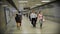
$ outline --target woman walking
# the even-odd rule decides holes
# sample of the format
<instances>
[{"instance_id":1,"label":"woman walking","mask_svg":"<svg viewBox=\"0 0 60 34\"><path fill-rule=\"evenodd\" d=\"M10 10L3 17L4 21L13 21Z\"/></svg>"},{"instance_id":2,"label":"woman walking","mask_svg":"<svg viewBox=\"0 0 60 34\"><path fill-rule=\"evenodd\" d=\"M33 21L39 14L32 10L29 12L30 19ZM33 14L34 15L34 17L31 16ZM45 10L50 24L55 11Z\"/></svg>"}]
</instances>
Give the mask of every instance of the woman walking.
<instances>
[{"instance_id":1,"label":"woman walking","mask_svg":"<svg viewBox=\"0 0 60 34\"><path fill-rule=\"evenodd\" d=\"M38 15L39 22L40 24L40 28L42 28L43 20L43 16L41 10Z\"/></svg>"}]
</instances>

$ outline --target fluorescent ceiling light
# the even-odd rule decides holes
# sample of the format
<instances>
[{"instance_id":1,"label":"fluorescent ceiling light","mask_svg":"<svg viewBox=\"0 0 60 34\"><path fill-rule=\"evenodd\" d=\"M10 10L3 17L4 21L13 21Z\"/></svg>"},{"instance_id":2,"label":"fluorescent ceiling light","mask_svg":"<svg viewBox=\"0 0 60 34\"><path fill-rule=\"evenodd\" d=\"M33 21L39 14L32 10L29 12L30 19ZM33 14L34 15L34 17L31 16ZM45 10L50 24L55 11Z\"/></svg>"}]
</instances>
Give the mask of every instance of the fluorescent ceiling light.
<instances>
[{"instance_id":1,"label":"fluorescent ceiling light","mask_svg":"<svg viewBox=\"0 0 60 34\"><path fill-rule=\"evenodd\" d=\"M35 4L38 5L42 5L40 4Z\"/></svg>"},{"instance_id":2,"label":"fluorescent ceiling light","mask_svg":"<svg viewBox=\"0 0 60 34\"><path fill-rule=\"evenodd\" d=\"M33 8L37 6L42 4L35 4L37 5L30 7Z\"/></svg>"},{"instance_id":3,"label":"fluorescent ceiling light","mask_svg":"<svg viewBox=\"0 0 60 34\"><path fill-rule=\"evenodd\" d=\"M35 6L30 7L33 8L37 6Z\"/></svg>"},{"instance_id":4,"label":"fluorescent ceiling light","mask_svg":"<svg viewBox=\"0 0 60 34\"><path fill-rule=\"evenodd\" d=\"M13 10L13 12L17 12L17 10Z\"/></svg>"},{"instance_id":5,"label":"fluorescent ceiling light","mask_svg":"<svg viewBox=\"0 0 60 34\"><path fill-rule=\"evenodd\" d=\"M20 3L27 3L29 1L17 1Z\"/></svg>"},{"instance_id":6,"label":"fluorescent ceiling light","mask_svg":"<svg viewBox=\"0 0 60 34\"><path fill-rule=\"evenodd\" d=\"M3 7L7 7L9 5L2 5Z\"/></svg>"},{"instance_id":7,"label":"fluorescent ceiling light","mask_svg":"<svg viewBox=\"0 0 60 34\"><path fill-rule=\"evenodd\" d=\"M25 11L27 10L22 10Z\"/></svg>"},{"instance_id":8,"label":"fluorescent ceiling light","mask_svg":"<svg viewBox=\"0 0 60 34\"><path fill-rule=\"evenodd\" d=\"M51 2L49 1L40 1L43 2Z\"/></svg>"}]
</instances>

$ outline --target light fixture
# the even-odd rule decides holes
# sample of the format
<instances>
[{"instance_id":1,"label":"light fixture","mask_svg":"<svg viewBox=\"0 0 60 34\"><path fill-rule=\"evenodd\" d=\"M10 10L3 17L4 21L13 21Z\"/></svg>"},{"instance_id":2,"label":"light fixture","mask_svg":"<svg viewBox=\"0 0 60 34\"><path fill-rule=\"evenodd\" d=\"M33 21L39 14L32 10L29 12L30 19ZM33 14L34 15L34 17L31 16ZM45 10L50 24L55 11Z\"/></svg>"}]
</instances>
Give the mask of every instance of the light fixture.
<instances>
[{"instance_id":1,"label":"light fixture","mask_svg":"<svg viewBox=\"0 0 60 34\"><path fill-rule=\"evenodd\" d=\"M30 7L33 8L37 6L35 6Z\"/></svg>"},{"instance_id":2,"label":"light fixture","mask_svg":"<svg viewBox=\"0 0 60 34\"><path fill-rule=\"evenodd\" d=\"M40 2L51 2L49 1L45 0L47 1L44 0Z\"/></svg>"},{"instance_id":3,"label":"light fixture","mask_svg":"<svg viewBox=\"0 0 60 34\"><path fill-rule=\"evenodd\" d=\"M37 6L42 4L36 4Z\"/></svg>"},{"instance_id":4,"label":"light fixture","mask_svg":"<svg viewBox=\"0 0 60 34\"><path fill-rule=\"evenodd\" d=\"M7 7L9 5L2 5L3 7Z\"/></svg>"},{"instance_id":5,"label":"light fixture","mask_svg":"<svg viewBox=\"0 0 60 34\"><path fill-rule=\"evenodd\" d=\"M13 12L17 12L17 10L13 10Z\"/></svg>"},{"instance_id":6,"label":"light fixture","mask_svg":"<svg viewBox=\"0 0 60 34\"><path fill-rule=\"evenodd\" d=\"M17 1L20 3L27 3L29 1Z\"/></svg>"}]
</instances>

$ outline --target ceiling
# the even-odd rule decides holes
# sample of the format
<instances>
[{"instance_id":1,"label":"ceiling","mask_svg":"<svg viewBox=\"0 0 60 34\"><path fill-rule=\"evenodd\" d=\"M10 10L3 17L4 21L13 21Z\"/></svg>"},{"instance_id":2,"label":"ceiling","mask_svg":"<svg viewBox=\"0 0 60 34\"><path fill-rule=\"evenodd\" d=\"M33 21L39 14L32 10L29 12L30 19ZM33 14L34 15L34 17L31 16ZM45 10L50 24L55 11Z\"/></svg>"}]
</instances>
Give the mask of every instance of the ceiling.
<instances>
[{"instance_id":1,"label":"ceiling","mask_svg":"<svg viewBox=\"0 0 60 34\"><path fill-rule=\"evenodd\" d=\"M27 7L28 7L32 8L38 6L35 4L41 4L41 5L46 3L48 2L40 2L43 0L13 0L13 1L18 9L20 9L20 7L24 7L22 8ZM25 3L20 3L19 1L29 1ZM44 0L47 1L52 1L50 0Z\"/></svg>"}]
</instances>

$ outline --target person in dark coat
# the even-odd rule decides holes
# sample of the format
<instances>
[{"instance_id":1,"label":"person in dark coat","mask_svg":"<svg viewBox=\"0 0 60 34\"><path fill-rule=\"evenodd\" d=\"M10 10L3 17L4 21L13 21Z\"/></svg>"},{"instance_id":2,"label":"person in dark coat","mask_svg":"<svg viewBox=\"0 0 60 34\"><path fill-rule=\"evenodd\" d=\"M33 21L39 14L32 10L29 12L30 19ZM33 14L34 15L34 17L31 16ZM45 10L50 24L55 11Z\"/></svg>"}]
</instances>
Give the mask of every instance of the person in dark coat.
<instances>
[{"instance_id":1,"label":"person in dark coat","mask_svg":"<svg viewBox=\"0 0 60 34\"><path fill-rule=\"evenodd\" d=\"M20 18L20 25L21 27L22 19L22 14L19 10L18 14Z\"/></svg>"},{"instance_id":2,"label":"person in dark coat","mask_svg":"<svg viewBox=\"0 0 60 34\"><path fill-rule=\"evenodd\" d=\"M21 20L18 14L17 13L15 19L17 24L17 28L19 28L21 23Z\"/></svg>"}]
</instances>

